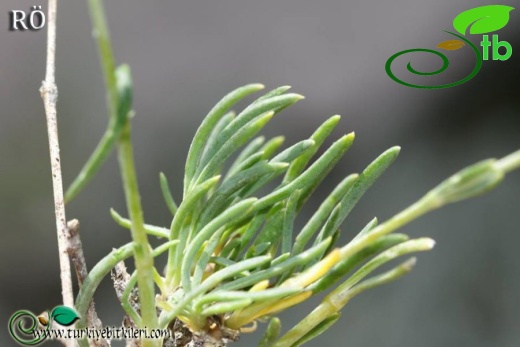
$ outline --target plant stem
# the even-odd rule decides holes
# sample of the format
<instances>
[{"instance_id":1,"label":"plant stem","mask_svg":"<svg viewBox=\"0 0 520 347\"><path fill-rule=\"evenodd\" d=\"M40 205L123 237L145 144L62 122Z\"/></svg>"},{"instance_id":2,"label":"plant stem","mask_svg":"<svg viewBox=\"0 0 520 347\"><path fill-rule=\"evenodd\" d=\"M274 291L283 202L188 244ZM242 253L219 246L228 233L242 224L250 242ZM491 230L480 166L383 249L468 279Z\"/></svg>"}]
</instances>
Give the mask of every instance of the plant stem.
<instances>
[{"instance_id":1,"label":"plant stem","mask_svg":"<svg viewBox=\"0 0 520 347\"><path fill-rule=\"evenodd\" d=\"M112 151L117 138L117 135L110 126L105 132L97 146L78 175L70 185L65 194L65 203L68 203L73 200L92 178L106 160Z\"/></svg>"},{"instance_id":2,"label":"plant stem","mask_svg":"<svg viewBox=\"0 0 520 347\"><path fill-rule=\"evenodd\" d=\"M83 328L87 326L86 315L90 302L91 302L95 292L101 282L118 263L132 256L133 253L134 243L132 242L113 250L103 258L93 267L84 280L76 299L76 309L81 318L77 324L77 328Z\"/></svg>"},{"instance_id":3,"label":"plant stem","mask_svg":"<svg viewBox=\"0 0 520 347\"><path fill-rule=\"evenodd\" d=\"M119 102L119 96L118 91L114 57L109 36L108 27L101 0L90 0L88 1L91 18L93 25L93 35L97 43L107 92L107 99L109 122L107 129L94 151L77 176L66 191L65 198L65 204L74 199L93 177L107 159L113 148L119 134L116 127Z\"/></svg>"},{"instance_id":4,"label":"plant stem","mask_svg":"<svg viewBox=\"0 0 520 347\"><path fill-rule=\"evenodd\" d=\"M353 288L346 288L342 285L335 289L325 297L321 303L308 315L273 344L272 347L287 347L297 345L301 345L298 342L328 318L336 314L355 296L364 291L384 284L393 281L411 271L416 261L414 257L393 269L384 273L373 277L359 284Z\"/></svg>"},{"instance_id":5,"label":"plant stem","mask_svg":"<svg viewBox=\"0 0 520 347\"><path fill-rule=\"evenodd\" d=\"M376 227L368 233L354 240L340 249L341 258L344 259L353 255L362 249L371 244L381 237L392 232L425 214L440 207L432 197L428 194L407 208L380 225Z\"/></svg>"},{"instance_id":6,"label":"plant stem","mask_svg":"<svg viewBox=\"0 0 520 347\"><path fill-rule=\"evenodd\" d=\"M131 126L127 119L119 137L118 148L118 156L125 194L126 203L131 223L131 231L134 244L134 255L136 267L142 318L143 323L147 329L155 329L158 325L155 303L155 292L153 274L154 262L145 228L134 162L131 140ZM99 51L107 92L109 118L110 124L117 121L119 102L119 94L115 69L115 63L109 36L108 27L101 0L89 0L88 3L94 29L94 36L98 44ZM159 346L159 340L142 340L142 347Z\"/></svg>"},{"instance_id":7,"label":"plant stem","mask_svg":"<svg viewBox=\"0 0 520 347\"><path fill-rule=\"evenodd\" d=\"M113 250L108 255L103 258L93 267L84 280L76 299L76 310L81 318L76 324L76 329L83 329L87 327L87 313L95 292L101 282L110 271L120 262L132 256L133 252L134 243L132 242ZM78 344L82 347L90 347L89 342L86 336L83 340L78 340Z\"/></svg>"},{"instance_id":8,"label":"plant stem","mask_svg":"<svg viewBox=\"0 0 520 347\"><path fill-rule=\"evenodd\" d=\"M516 150L518 151L512 153L501 159L496 162L495 165L498 169L503 171L504 173L508 173L514 170L519 169L520 169L520 150Z\"/></svg>"},{"instance_id":9,"label":"plant stem","mask_svg":"<svg viewBox=\"0 0 520 347\"><path fill-rule=\"evenodd\" d=\"M69 307L74 307L74 300L71 276L71 268L67 251L68 247L68 233L63 196L62 173L61 174L60 153L56 106L58 94L57 87L55 83L55 64L56 42L56 26L57 0L49 0L48 6L48 25L46 75L41 87L40 92L44 103L47 123L53 186L53 190L55 209L60 267L60 274L62 290L63 304Z\"/></svg>"},{"instance_id":10,"label":"plant stem","mask_svg":"<svg viewBox=\"0 0 520 347\"><path fill-rule=\"evenodd\" d=\"M520 149L497 161L487 161L475 164L460 171L443 182L426 194L420 200L358 239L356 239L341 249L341 254L342 258L349 257L367 246L382 236L387 234L395 230L426 213L439 208L447 204L469 198L483 193L492 188L502 179L504 175L516 169L520 168Z\"/></svg>"},{"instance_id":11,"label":"plant stem","mask_svg":"<svg viewBox=\"0 0 520 347\"><path fill-rule=\"evenodd\" d=\"M132 237L135 243L134 250L134 255L136 267L142 318L144 326L149 329L154 329L158 327L158 319L156 314L154 281L153 277L154 261L144 223L139 191L135 169L131 139L131 126L128 122L123 129L119 140L118 155L128 211L132 225L131 229ZM156 342L151 340L143 340L142 347L151 346L156 346Z\"/></svg>"},{"instance_id":12,"label":"plant stem","mask_svg":"<svg viewBox=\"0 0 520 347\"><path fill-rule=\"evenodd\" d=\"M93 35L97 43L107 92L108 111L109 117L111 121L116 119L119 100L115 70L115 62L109 35L108 27L102 3L102 0L89 0L88 2L91 19L93 23Z\"/></svg>"}]
</instances>

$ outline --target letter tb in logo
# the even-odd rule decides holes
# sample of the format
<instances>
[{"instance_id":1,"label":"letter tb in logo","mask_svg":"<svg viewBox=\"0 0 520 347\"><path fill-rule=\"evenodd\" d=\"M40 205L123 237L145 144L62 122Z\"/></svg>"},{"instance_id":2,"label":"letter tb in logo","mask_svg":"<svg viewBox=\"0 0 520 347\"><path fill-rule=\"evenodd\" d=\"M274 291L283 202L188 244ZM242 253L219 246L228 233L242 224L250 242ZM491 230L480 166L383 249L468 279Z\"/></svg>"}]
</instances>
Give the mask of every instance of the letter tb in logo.
<instances>
[{"instance_id":1,"label":"letter tb in logo","mask_svg":"<svg viewBox=\"0 0 520 347\"><path fill-rule=\"evenodd\" d=\"M498 35L492 35L492 41L489 41L489 35L484 35L482 40L480 44L482 47L483 52L482 55L484 60L489 60L489 48L492 47L492 59L497 60L504 61L509 59L512 55L512 48L511 44L506 41L499 41ZM505 52L500 54L500 48L504 48Z\"/></svg>"}]
</instances>

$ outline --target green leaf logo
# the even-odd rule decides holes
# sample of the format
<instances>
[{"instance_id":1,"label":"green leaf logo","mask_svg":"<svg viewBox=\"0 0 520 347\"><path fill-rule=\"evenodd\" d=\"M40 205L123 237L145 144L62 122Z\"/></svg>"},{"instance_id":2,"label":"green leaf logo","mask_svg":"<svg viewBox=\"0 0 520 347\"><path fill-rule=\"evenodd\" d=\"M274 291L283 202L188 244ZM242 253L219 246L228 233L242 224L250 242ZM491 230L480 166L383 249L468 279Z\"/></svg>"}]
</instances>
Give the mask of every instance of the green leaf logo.
<instances>
[{"instance_id":1,"label":"green leaf logo","mask_svg":"<svg viewBox=\"0 0 520 347\"><path fill-rule=\"evenodd\" d=\"M488 5L471 9L461 13L453 20L453 25L456 30L463 35L465 35L467 29L470 28L470 34L483 34L495 31L505 27L509 20L510 16L509 14L514 8L509 6L501 5Z\"/></svg>"},{"instance_id":2,"label":"green leaf logo","mask_svg":"<svg viewBox=\"0 0 520 347\"><path fill-rule=\"evenodd\" d=\"M56 322L63 326L69 326L73 324L74 322L80 318L79 316L74 309L64 306L57 306L52 310L51 315L51 319Z\"/></svg>"}]
</instances>

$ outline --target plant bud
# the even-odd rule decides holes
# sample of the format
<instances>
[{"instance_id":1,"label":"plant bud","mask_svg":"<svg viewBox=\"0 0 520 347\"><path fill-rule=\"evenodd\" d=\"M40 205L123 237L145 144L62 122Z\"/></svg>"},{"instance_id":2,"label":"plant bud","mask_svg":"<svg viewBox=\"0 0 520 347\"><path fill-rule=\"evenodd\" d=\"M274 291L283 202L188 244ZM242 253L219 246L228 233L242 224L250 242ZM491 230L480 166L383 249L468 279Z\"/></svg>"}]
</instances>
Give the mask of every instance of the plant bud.
<instances>
[{"instance_id":1,"label":"plant bud","mask_svg":"<svg viewBox=\"0 0 520 347\"><path fill-rule=\"evenodd\" d=\"M441 205L448 203L456 202L482 194L491 190L499 184L504 179L504 172L496 167L495 163L495 159L490 159L479 162L460 171L444 181L426 195L433 198Z\"/></svg>"}]
</instances>

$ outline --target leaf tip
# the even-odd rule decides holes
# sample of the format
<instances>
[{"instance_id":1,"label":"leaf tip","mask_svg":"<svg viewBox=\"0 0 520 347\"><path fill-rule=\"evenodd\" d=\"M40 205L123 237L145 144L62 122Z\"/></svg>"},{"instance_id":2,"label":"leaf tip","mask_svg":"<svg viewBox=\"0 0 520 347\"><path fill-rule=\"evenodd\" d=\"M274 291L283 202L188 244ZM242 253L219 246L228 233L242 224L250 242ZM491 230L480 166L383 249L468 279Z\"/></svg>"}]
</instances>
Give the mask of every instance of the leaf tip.
<instances>
[{"instance_id":1,"label":"leaf tip","mask_svg":"<svg viewBox=\"0 0 520 347\"><path fill-rule=\"evenodd\" d=\"M315 141L312 139L307 139L302 141L302 146L306 148L308 148L312 147L316 145L316 141Z\"/></svg>"},{"instance_id":2,"label":"leaf tip","mask_svg":"<svg viewBox=\"0 0 520 347\"><path fill-rule=\"evenodd\" d=\"M274 163L269 163L268 165L275 170L281 170L285 169L290 166L290 163L282 162L276 162Z\"/></svg>"},{"instance_id":3,"label":"leaf tip","mask_svg":"<svg viewBox=\"0 0 520 347\"><path fill-rule=\"evenodd\" d=\"M401 148L400 146L394 146L390 148L385 152L391 154L395 157L396 157L400 154Z\"/></svg>"},{"instance_id":4,"label":"leaf tip","mask_svg":"<svg viewBox=\"0 0 520 347\"><path fill-rule=\"evenodd\" d=\"M342 142L343 145L347 147L350 147L352 144L355 138L355 133L353 132L350 133L341 137L338 141L338 142Z\"/></svg>"},{"instance_id":5,"label":"leaf tip","mask_svg":"<svg viewBox=\"0 0 520 347\"><path fill-rule=\"evenodd\" d=\"M335 125L341 120L341 116L339 115L335 115L331 117L326 121L330 122Z\"/></svg>"},{"instance_id":6,"label":"leaf tip","mask_svg":"<svg viewBox=\"0 0 520 347\"><path fill-rule=\"evenodd\" d=\"M217 175L213 177L210 180L210 181L212 184L216 183L221 180L222 175Z\"/></svg>"},{"instance_id":7,"label":"leaf tip","mask_svg":"<svg viewBox=\"0 0 520 347\"><path fill-rule=\"evenodd\" d=\"M111 206L110 211L110 213L113 219L117 221L117 219L118 221L121 217L117 211L113 208Z\"/></svg>"},{"instance_id":8,"label":"leaf tip","mask_svg":"<svg viewBox=\"0 0 520 347\"><path fill-rule=\"evenodd\" d=\"M435 240L434 240L430 238L424 238L421 240L422 246L422 248L425 250L430 250L434 248L436 244Z\"/></svg>"},{"instance_id":9,"label":"leaf tip","mask_svg":"<svg viewBox=\"0 0 520 347\"><path fill-rule=\"evenodd\" d=\"M417 262L417 258L415 257L413 257L403 263L401 266L403 269L404 270L408 272L411 271L416 264Z\"/></svg>"},{"instance_id":10,"label":"leaf tip","mask_svg":"<svg viewBox=\"0 0 520 347\"><path fill-rule=\"evenodd\" d=\"M260 122L264 122L264 121L266 122L270 120L275 114L275 111L268 111L270 112L266 112L259 120Z\"/></svg>"},{"instance_id":11,"label":"leaf tip","mask_svg":"<svg viewBox=\"0 0 520 347\"><path fill-rule=\"evenodd\" d=\"M286 136L280 135L282 136L277 136L272 139L272 140L275 145L279 145L283 144L286 138L284 137Z\"/></svg>"}]
</instances>

